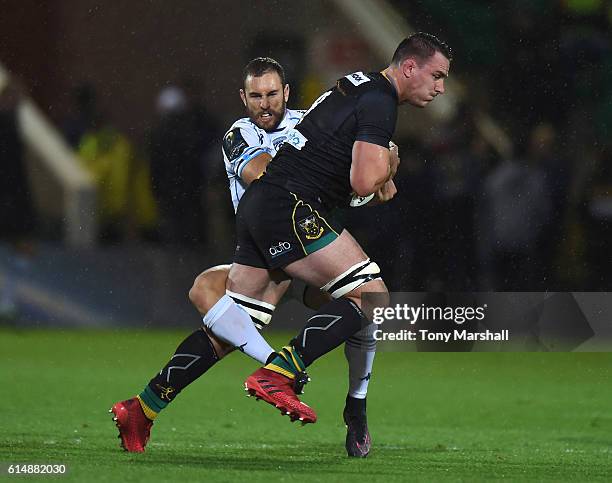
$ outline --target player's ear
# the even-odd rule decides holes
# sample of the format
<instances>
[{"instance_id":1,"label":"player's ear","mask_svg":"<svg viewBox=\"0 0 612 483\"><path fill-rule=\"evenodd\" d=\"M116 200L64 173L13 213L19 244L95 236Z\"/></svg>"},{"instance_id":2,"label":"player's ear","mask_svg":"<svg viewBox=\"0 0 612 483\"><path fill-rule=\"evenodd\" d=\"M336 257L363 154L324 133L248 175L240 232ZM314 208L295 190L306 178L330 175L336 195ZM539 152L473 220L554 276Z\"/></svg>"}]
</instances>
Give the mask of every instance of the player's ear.
<instances>
[{"instance_id":1,"label":"player's ear","mask_svg":"<svg viewBox=\"0 0 612 483\"><path fill-rule=\"evenodd\" d=\"M285 103L288 102L288 101L290 90L289 84L285 84L284 90L283 92Z\"/></svg>"},{"instance_id":2,"label":"player's ear","mask_svg":"<svg viewBox=\"0 0 612 483\"><path fill-rule=\"evenodd\" d=\"M247 106L246 94L245 93L243 89L240 89L239 91L241 99L245 107Z\"/></svg>"},{"instance_id":3,"label":"player's ear","mask_svg":"<svg viewBox=\"0 0 612 483\"><path fill-rule=\"evenodd\" d=\"M412 77L414 69L415 69L417 65L415 59L411 58L405 58L401 63L401 68L402 72L406 78L408 78Z\"/></svg>"}]
</instances>

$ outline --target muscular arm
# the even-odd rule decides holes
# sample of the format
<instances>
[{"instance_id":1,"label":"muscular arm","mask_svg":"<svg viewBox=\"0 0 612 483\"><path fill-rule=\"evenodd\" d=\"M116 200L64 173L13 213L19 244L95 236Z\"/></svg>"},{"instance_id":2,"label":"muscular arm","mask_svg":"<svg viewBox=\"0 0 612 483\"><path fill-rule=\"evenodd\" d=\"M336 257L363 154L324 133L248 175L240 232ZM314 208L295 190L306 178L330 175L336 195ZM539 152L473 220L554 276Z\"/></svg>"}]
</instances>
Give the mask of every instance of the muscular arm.
<instances>
[{"instance_id":1,"label":"muscular arm","mask_svg":"<svg viewBox=\"0 0 612 483\"><path fill-rule=\"evenodd\" d=\"M372 90L362 95L359 99L356 111L357 130L352 149L352 160L350 174L350 183L353 190L359 196L367 196L379 191L395 173L397 166L395 159L389 149L391 137L395 129L395 124L397 108L396 99L387 93L380 90Z\"/></svg>"},{"instance_id":2,"label":"muscular arm","mask_svg":"<svg viewBox=\"0 0 612 483\"><path fill-rule=\"evenodd\" d=\"M360 196L366 196L376 192L388 181L392 174L389 149L379 145L363 141L357 141L353 144L352 155L352 161L350 173L350 184L355 193Z\"/></svg>"},{"instance_id":3,"label":"muscular arm","mask_svg":"<svg viewBox=\"0 0 612 483\"><path fill-rule=\"evenodd\" d=\"M258 178L264 173L266 168L268 164L272 159L271 155L267 153L262 153L257 156L248 162L248 163L244 168L241 173L241 178L244 183L248 185L253 181Z\"/></svg>"}]
</instances>

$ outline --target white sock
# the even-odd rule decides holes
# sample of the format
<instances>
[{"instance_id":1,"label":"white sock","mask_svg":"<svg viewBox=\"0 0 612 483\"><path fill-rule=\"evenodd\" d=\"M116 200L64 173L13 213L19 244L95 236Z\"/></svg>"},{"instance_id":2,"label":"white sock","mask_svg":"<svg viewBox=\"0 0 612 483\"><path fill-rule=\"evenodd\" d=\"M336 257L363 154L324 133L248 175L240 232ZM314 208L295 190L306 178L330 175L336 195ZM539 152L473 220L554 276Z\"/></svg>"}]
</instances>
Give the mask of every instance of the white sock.
<instances>
[{"instance_id":1,"label":"white sock","mask_svg":"<svg viewBox=\"0 0 612 483\"><path fill-rule=\"evenodd\" d=\"M348 395L354 398L361 399L366 398L376 350L376 344L371 326L367 326L349 338L346 342L344 351L349 367L349 386Z\"/></svg>"},{"instance_id":2,"label":"white sock","mask_svg":"<svg viewBox=\"0 0 612 483\"><path fill-rule=\"evenodd\" d=\"M207 313L203 318L203 323L218 337L224 341L238 348L243 352L261 363L262 365L266 363L269 356L274 351L257 330L249 314L230 297L225 294Z\"/></svg>"}]
</instances>

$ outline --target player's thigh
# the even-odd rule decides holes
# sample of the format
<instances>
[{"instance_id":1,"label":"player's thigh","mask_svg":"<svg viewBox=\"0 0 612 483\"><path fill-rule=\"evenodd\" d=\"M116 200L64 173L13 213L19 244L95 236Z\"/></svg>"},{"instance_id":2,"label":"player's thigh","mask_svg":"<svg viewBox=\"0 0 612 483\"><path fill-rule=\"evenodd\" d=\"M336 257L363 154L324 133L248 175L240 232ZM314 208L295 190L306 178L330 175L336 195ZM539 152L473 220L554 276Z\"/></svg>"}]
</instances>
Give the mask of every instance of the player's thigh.
<instances>
[{"instance_id":1,"label":"player's thigh","mask_svg":"<svg viewBox=\"0 0 612 483\"><path fill-rule=\"evenodd\" d=\"M232 292L274 305L276 305L280 299L290 286L291 280L287 275L280 270L270 270L263 268L254 267L237 263L233 263L229 273L226 287L228 291Z\"/></svg>"}]
</instances>

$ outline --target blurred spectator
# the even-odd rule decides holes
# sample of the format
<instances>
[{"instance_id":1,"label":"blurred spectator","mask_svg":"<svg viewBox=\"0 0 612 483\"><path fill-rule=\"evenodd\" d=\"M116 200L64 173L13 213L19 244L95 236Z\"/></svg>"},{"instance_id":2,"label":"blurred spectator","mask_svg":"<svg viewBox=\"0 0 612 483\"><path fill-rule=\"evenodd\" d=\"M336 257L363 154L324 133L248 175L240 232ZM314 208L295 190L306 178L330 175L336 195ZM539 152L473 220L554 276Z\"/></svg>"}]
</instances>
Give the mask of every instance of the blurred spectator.
<instances>
[{"instance_id":1,"label":"blurred spectator","mask_svg":"<svg viewBox=\"0 0 612 483\"><path fill-rule=\"evenodd\" d=\"M612 238L612 148L607 148L598 158L592 173L592 178L584 195L583 214L585 220L586 240L586 256L590 275L587 288L594 291L609 291L612 287L611 277L612 271L612 258L610 254L610 242Z\"/></svg>"},{"instance_id":2,"label":"blurred spectator","mask_svg":"<svg viewBox=\"0 0 612 483\"><path fill-rule=\"evenodd\" d=\"M75 88L73 92L71 111L73 116L68 117L64 122L62 128L65 137L70 146L77 150L83 137L88 131L92 129L96 120L97 109L96 100L96 92L94 87L91 83L84 82Z\"/></svg>"},{"instance_id":3,"label":"blurred spectator","mask_svg":"<svg viewBox=\"0 0 612 483\"><path fill-rule=\"evenodd\" d=\"M160 237L163 242L172 243L187 243L202 242L206 241L207 215L203 198L208 174L206 170L206 155L219 134L216 126L204 109L186 90L177 86L170 86L163 89L158 96L156 104L157 120L148 137L148 143L154 192L160 211Z\"/></svg>"},{"instance_id":4,"label":"blurred spectator","mask_svg":"<svg viewBox=\"0 0 612 483\"><path fill-rule=\"evenodd\" d=\"M19 315L15 292L17 279L28 269L33 251L33 239L35 227L35 215L31 198L30 187L24 156L24 148L18 127L17 110L22 96L21 87L13 80L9 79L8 84L0 89L0 236L0 240L8 242L8 255L0 262L0 319L11 319Z\"/></svg>"},{"instance_id":5,"label":"blurred spectator","mask_svg":"<svg viewBox=\"0 0 612 483\"><path fill-rule=\"evenodd\" d=\"M541 127L536 127L532 132L532 149L523 147L524 154L513 160L503 160L494 167L484 181L480 220L480 233L483 241L482 245L487 289L514 291L543 290L545 286L544 263L541 249L547 239L553 212L553 191L547 182L538 149L534 150L533 146L538 147Z\"/></svg>"},{"instance_id":6,"label":"blurred spectator","mask_svg":"<svg viewBox=\"0 0 612 483\"><path fill-rule=\"evenodd\" d=\"M427 145L431 162L426 166L426 171L432 191L423 195L429 198L429 238L425 243L429 253L428 274L425 289L453 291L473 290L476 279L476 256L474 248L474 221L475 197L480 185L484 161L478 153L479 146L471 140L477 138L472 110L466 105L461 105L453 119L440 126L428 140Z\"/></svg>"},{"instance_id":7,"label":"blurred spectator","mask_svg":"<svg viewBox=\"0 0 612 483\"><path fill-rule=\"evenodd\" d=\"M558 135L552 123L545 122L535 126L530 137L527 158L528 165L540 167L544 175L546 191L550 196L550 213L543 226L542 236L539 241L538 252L544 278L541 290L557 290L557 278L559 270L559 258L561 254L561 242L565 228L564 226L567 216L569 201L570 169L568 157L560 154Z\"/></svg>"},{"instance_id":8,"label":"blurred spectator","mask_svg":"<svg viewBox=\"0 0 612 483\"><path fill-rule=\"evenodd\" d=\"M107 121L101 113L94 111L91 115L91 125L81 138L78 149L79 157L85 167L92 175L97 185L97 212L100 229L100 239L105 242L117 242L128 238L133 239L148 233L155 228L157 220L157 209L152 192L149 165L139 156L129 140Z\"/></svg>"}]
</instances>

